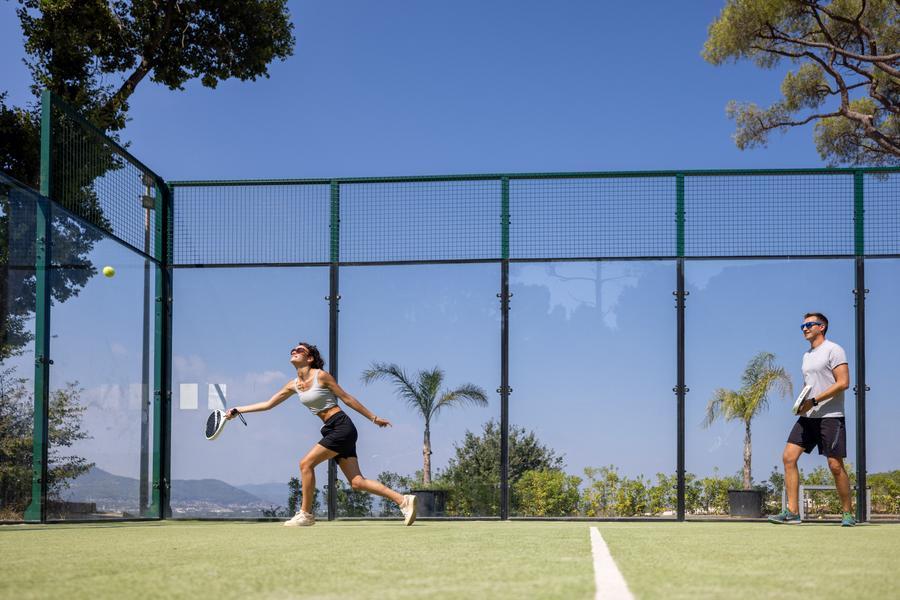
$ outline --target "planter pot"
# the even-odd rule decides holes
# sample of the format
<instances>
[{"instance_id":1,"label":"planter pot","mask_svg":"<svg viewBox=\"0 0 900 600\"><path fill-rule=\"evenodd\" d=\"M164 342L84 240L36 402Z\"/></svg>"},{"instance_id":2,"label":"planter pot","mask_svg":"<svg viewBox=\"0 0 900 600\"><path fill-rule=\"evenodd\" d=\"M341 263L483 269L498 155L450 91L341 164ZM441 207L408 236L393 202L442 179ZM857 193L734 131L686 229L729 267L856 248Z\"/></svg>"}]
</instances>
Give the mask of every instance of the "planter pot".
<instances>
[{"instance_id":1,"label":"planter pot","mask_svg":"<svg viewBox=\"0 0 900 600\"><path fill-rule=\"evenodd\" d=\"M428 490L410 490L410 494L415 494L417 498L417 515L423 517L444 516L447 494L447 490L438 490L430 489Z\"/></svg>"},{"instance_id":2,"label":"planter pot","mask_svg":"<svg viewBox=\"0 0 900 600\"><path fill-rule=\"evenodd\" d=\"M762 518L763 514L763 506L765 491L756 489L746 490L728 490L729 508L729 515L736 517Z\"/></svg>"}]
</instances>

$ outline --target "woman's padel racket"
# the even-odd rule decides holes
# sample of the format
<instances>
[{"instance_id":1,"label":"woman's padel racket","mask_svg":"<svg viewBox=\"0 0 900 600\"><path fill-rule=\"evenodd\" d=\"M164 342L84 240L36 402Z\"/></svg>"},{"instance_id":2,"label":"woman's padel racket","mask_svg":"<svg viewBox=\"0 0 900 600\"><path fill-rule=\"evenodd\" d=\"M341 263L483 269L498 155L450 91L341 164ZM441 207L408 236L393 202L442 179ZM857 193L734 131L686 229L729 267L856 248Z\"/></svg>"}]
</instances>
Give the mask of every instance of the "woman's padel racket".
<instances>
[{"instance_id":1,"label":"woman's padel racket","mask_svg":"<svg viewBox=\"0 0 900 600\"><path fill-rule=\"evenodd\" d=\"M228 420L223 411L217 409L210 414L207 420L205 434L207 440L214 440L219 436ZM246 427L247 423L240 412L236 413Z\"/></svg>"}]
</instances>

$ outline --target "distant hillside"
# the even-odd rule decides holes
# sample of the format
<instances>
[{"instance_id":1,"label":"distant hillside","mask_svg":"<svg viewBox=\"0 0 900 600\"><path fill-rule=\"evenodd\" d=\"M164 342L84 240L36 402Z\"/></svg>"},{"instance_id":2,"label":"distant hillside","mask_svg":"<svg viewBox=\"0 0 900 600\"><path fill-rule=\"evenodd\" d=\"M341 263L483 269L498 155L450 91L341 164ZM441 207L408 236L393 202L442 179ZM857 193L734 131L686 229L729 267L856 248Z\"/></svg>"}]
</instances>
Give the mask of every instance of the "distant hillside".
<instances>
[{"instance_id":1,"label":"distant hillside","mask_svg":"<svg viewBox=\"0 0 900 600\"><path fill-rule=\"evenodd\" d=\"M96 467L71 482L69 489L63 492L63 498L73 501L94 501L112 503L136 503L139 493L139 482L136 478L117 476ZM216 479L203 479L199 480L174 480L171 487L173 503L208 503L224 506L239 505L246 506L271 504L271 502L249 492ZM288 487L284 484L285 498L278 504L285 504Z\"/></svg>"},{"instance_id":2,"label":"distant hillside","mask_svg":"<svg viewBox=\"0 0 900 600\"><path fill-rule=\"evenodd\" d=\"M236 487L274 505L283 507L286 506L289 494L288 486L285 481L284 483L245 484Z\"/></svg>"}]
</instances>

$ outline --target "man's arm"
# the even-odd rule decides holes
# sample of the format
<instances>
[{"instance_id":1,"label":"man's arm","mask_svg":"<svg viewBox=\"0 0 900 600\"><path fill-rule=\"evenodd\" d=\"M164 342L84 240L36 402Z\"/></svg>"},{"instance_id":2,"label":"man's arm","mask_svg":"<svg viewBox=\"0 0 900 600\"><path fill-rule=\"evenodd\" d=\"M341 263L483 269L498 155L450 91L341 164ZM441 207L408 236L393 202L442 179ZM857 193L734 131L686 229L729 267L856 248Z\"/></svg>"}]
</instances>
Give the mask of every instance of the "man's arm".
<instances>
[{"instance_id":1,"label":"man's arm","mask_svg":"<svg viewBox=\"0 0 900 600\"><path fill-rule=\"evenodd\" d=\"M835 379L835 383L820 394L814 398L819 406L820 406L833 398L836 394L849 388L850 383L849 370L848 364L844 363L837 366L832 371ZM799 409L799 413L804 413L813 408L812 399L806 399Z\"/></svg>"}]
</instances>

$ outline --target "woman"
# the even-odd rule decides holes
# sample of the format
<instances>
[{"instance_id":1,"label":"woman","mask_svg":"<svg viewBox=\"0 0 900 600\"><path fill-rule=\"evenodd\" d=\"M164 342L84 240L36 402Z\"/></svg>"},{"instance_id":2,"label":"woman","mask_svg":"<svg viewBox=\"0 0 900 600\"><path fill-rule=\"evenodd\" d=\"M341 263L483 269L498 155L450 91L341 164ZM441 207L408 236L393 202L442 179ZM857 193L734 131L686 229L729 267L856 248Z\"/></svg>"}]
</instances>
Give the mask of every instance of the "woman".
<instances>
[{"instance_id":1,"label":"woman","mask_svg":"<svg viewBox=\"0 0 900 600\"><path fill-rule=\"evenodd\" d=\"M315 524L315 517L312 511L315 486L315 466L334 457L354 490L363 490L391 500L399 506L404 518L405 525L411 525L416 517L416 497L412 495L402 495L378 482L364 478L360 471L356 452L357 430L347 414L337 405L338 398L381 428L391 426L390 422L374 415L357 400L340 387L334 378L322 369L324 362L316 346L302 342L291 350L290 361L297 373L297 378L289 382L267 401L229 409L225 415L228 420L234 418L237 414L269 410L296 393L302 403L323 421L324 425L321 429L322 438L306 455L300 462L302 489L301 510L283 525L287 526L310 526Z\"/></svg>"}]
</instances>

